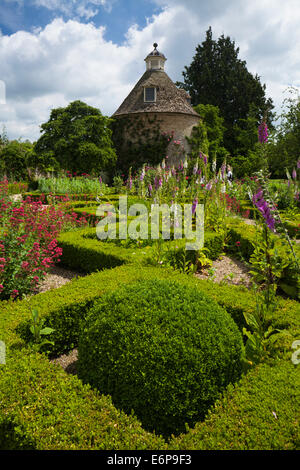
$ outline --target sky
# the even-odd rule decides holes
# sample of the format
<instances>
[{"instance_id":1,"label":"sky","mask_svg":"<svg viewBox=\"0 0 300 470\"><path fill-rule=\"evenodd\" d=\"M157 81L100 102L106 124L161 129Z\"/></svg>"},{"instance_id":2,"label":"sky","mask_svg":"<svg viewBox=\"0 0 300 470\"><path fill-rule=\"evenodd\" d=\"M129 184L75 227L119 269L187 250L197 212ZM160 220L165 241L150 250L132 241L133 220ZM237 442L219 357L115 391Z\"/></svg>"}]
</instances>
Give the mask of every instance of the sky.
<instances>
[{"instance_id":1,"label":"sky","mask_svg":"<svg viewBox=\"0 0 300 470\"><path fill-rule=\"evenodd\" d=\"M101 110L102 114L109 116L113 114L145 71L145 58L153 49L153 43L158 42L158 48L167 58L165 71L174 82L183 80L182 71L191 64L197 46L205 40L207 30L211 25L213 38L217 40L222 34L229 36L239 50L239 58L246 61L248 70L254 75L258 74L266 88L266 96L273 99L276 111L280 113L283 100L288 97L288 86L300 90L300 0L166 0L0 0L0 134L4 125L9 139L38 140L40 133L40 125L49 119L51 109L68 105L71 101L80 100Z\"/></svg>"}]
</instances>

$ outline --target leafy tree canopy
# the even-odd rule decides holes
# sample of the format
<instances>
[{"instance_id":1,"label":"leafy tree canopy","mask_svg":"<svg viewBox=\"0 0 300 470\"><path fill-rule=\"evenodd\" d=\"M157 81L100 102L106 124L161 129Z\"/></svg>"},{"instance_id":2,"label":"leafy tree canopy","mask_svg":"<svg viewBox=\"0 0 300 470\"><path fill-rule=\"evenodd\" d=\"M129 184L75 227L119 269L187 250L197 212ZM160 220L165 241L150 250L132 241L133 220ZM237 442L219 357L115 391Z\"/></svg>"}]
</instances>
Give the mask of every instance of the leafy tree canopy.
<instances>
[{"instance_id":1,"label":"leafy tree canopy","mask_svg":"<svg viewBox=\"0 0 300 470\"><path fill-rule=\"evenodd\" d=\"M292 87L290 87L286 90L290 93L289 97L284 99L282 106L282 111L279 116L279 124L269 140L268 151L269 161L269 165L272 176L279 178L283 178L286 177L285 169L288 169L291 173L294 167L295 168L300 157L300 101L299 90Z\"/></svg>"},{"instance_id":2,"label":"leafy tree canopy","mask_svg":"<svg viewBox=\"0 0 300 470\"><path fill-rule=\"evenodd\" d=\"M202 121L199 123L198 127L204 127L205 130L202 131L206 138L208 143L204 142L203 149L200 144L200 150L204 152L209 154L212 159L216 158L217 164L219 166L221 165L228 152L223 146L224 132L226 130L224 126L224 119L220 116L220 112L219 107L208 104L199 104L194 107L195 111L202 117Z\"/></svg>"},{"instance_id":3,"label":"leafy tree canopy","mask_svg":"<svg viewBox=\"0 0 300 470\"><path fill-rule=\"evenodd\" d=\"M218 107L223 118L226 130L224 136L224 146L233 155L241 154L238 144L234 127L238 125L239 120L248 118L255 108L255 115L257 126L267 113L267 121L270 128L273 117L272 111L274 107L271 98L266 99L265 86L261 84L259 75L254 76L247 70L246 62L239 59L239 48L235 48L235 42L223 35L216 41L212 37L211 26L206 33L206 39L196 49L196 53L190 66L186 66L183 72L184 83L180 82L176 84L189 92L193 105L204 104L211 104Z\"/></svg>"},{"instance_id":4,"label":"leafy tree canopy","mask_svg":"<svg viewBox=\"0 0 300 470\"><path fill-rule=\"evenodd\" d=\"M21 142L17 140L9 141L5 139L1 140L3 144L0 147L0 173L10 179L18 180L23 179L28 177L27 170L27 160L28 156L32 150L32 145L29 141Z\"/></svg>"},{"instance_id":5,"label":"leafy tree canopy","mask_svg":"<svg viewBox=\"0 0 300 470\"><path fill-rule=\"evenodd\" d=\"M52 110L48 122L41 125L41 129L42 135L37 142L35 146L36 161L40 160L45 166L45 157L53 167L55 162L63 169L79 173L98 173L102 170L104 170L115 164L116 160L116 154L112 145L111 132L109 125L111 120L107 117L103 116L100 110L90 106L78 100L71 103L66 108L57 108Z\"/></svg>"}]
</instances>

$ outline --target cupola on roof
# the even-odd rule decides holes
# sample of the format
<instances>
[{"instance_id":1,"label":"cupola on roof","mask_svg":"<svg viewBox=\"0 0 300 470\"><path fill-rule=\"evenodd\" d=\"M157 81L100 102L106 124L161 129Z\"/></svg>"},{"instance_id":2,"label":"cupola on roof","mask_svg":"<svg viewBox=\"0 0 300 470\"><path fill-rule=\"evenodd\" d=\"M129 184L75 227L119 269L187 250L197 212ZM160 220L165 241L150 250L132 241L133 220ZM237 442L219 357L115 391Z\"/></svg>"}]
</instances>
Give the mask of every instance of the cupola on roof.
<instances>
[{"instance_id":1,"label":"cupola on roof","mask_svg":"<svg viewBox=\"0 0 300 470\"><path fill-rule=\"evenodd\" d=\"M157 50L158 44L156 43L153 44L154 50L151 52L150 52L145 60L150 56L159 56L165 59L166 61L166 57L162 53Z\"/></svg>"},{"instance_id":2,"label":"cupola on roof","mask_svg":"<svg viewBox=\"0 0 300 470\"><path fill-rule=\"evenodd\" d=\"M153 51L149 53L147 57L145 58L146 66L146 70L164 70L164 66L166 59L167 61L166 57L162 53L157 50L158 45L159 44L155 43L153 45L154 49Z\"/></svg>"}]
</instances>

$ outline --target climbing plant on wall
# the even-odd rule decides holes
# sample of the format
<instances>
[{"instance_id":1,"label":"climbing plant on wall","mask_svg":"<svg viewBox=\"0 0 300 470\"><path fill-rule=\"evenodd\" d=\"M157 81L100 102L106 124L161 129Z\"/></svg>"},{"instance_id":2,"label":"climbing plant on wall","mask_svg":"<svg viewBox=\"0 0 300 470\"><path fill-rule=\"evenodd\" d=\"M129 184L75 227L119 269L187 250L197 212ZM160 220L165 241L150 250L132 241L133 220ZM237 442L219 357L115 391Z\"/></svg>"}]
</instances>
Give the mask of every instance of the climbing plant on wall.
<instances>
[{"instance_id":1,"label":"climbing plant on wall","mask_svg":"<svg viewBox=\"0 0 300 470\"><path fill-rule=\"evenodd\" d=\"M117 169L126 175L130 167L135 171L145 163L151 165L155 165L161 162L166 155L167 148L169 144L169 136L161 131L159 120L155 115L152 117L145 114L142 119L140 116L126 116L114 119L111 125L113 142L117 155Z\"/></svg>"}]
</instances>

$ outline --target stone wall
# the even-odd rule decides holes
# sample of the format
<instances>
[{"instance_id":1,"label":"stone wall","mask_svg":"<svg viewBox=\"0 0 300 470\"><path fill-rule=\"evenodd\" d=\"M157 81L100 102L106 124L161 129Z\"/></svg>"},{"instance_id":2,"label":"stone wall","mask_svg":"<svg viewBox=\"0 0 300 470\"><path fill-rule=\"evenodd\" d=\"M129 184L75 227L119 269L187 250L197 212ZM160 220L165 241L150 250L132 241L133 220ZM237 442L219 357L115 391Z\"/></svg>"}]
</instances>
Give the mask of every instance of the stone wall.
<instances>
[{"instance_id":1,"label":"stone wall","mask_svg":"<svg viewBox=\"0 0 300 470\"><path fill-rule=\"evenodd\" d=\"M195 115L175 114L170 113L166 114L158 115L162 132L170 133L174 132L174 136L173 139L169 145L167 152L168 158L168 164L177 166L182 158L183 154L182 150L188 153L190 149L185 137L190 137L193 127L199 123L200 117L198 119ZM179 141L179 144L175 143Z\"/></svg>"},{"instance_id":2,"label":"stone wall","mask_svg":"<svg viewBox=\"0 0 300 470\"><path fill-rule=\"evenodd\" d=\"M134 113L131 115L121 115L122 118L131 116L135 119L139 119L142 123L144 129L148 129L153 125L157 126L159 124L161 133L165 133L167 135L172 137L167 149L166 155L162 155L162 159L168 155L168 165L178 165L183 157L184 151L188 153L190 149L185 137L190 137L193 127L199 123L200 117L181 113ZM156 121L154 125L150 123L152 122L156 116ZM125 131L124 137L125 143L127 135ZM141 136L136 135L136 141ZM132 135L130 135L130 139L132 139ZM115 116L116 120L119 117Z\"/></svg>"}]
</instances>

